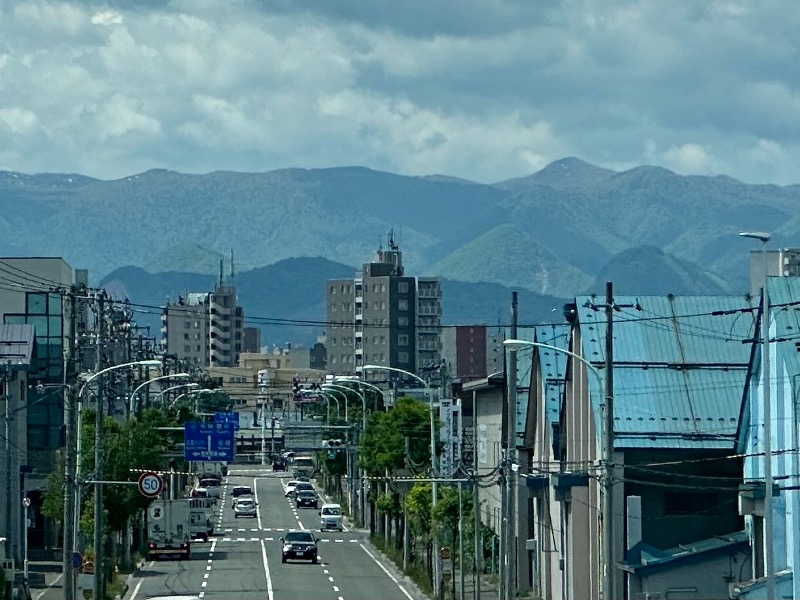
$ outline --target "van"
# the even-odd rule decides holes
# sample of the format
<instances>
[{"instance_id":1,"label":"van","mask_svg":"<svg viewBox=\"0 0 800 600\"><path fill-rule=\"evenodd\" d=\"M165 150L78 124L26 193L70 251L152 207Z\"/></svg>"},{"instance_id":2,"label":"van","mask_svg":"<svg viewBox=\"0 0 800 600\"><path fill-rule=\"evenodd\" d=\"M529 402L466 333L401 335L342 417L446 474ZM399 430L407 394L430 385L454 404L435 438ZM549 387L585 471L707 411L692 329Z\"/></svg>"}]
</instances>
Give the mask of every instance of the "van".
<instances>
[{"instance_id":1,"label":"van","mask_svg":"<svg viewBox=\"0 0 800 600\"><path fill-rule=\"evenodd\" d=\"M332 503L328 504L323 504L319 512L320 518L320 531L333 530L341 532L343 531L343 514L341 505Z\"/></svg>"}]
</instances>

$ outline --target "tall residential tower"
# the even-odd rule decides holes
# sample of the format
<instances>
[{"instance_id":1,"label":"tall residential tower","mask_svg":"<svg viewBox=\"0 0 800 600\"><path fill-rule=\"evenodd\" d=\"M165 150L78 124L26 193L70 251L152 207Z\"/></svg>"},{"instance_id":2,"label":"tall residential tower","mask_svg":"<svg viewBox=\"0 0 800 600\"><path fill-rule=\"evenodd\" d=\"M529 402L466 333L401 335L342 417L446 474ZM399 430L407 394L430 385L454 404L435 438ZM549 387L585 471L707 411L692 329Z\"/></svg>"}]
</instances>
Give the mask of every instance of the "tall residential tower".
<instances>
[{"instance_id":1,"label":"tall residential tower","mask_svg":"<svg viewBox=\"0 0 800 600\"><path fill-rule=\"evenodd\" d=\"M440 279L434 278L418 278L406 276L402 260L402 253L390 233L387 249L378 249L372 262L364 264L362 270L352 279L328 280L327 285L327 369L334 375L353 375L361 373L364 365L371 364L392 367L414 372L439 365L441 360L441 340L442 292Z\"/></svg>"}]
</instances>

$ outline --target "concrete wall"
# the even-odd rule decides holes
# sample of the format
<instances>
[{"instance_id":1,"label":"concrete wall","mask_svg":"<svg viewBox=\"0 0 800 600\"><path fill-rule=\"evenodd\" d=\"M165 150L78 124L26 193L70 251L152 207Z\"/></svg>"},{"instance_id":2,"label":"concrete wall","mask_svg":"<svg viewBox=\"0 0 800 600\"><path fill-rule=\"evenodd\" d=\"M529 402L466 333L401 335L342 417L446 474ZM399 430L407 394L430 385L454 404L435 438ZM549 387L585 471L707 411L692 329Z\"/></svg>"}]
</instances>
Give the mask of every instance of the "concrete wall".
<instances>
[{"instance_id":1,"label":"concrete wall","mask_svg":"<svg viewBox=\"0 0 800 600\"><path fill-rule=\"evenodd\" d=\"M476 418L478 430L477 434L478 442L478 467L480 475L486 475L494 469L502 462L501 430L503 418L502 409L503 404L502 389L498 387L474 393L474 402ZM481 489L481 520L499 535L500 529L500 486L492 486Z\"/></svg>"},{"instance_id":2,"label":"concrete wall","mask_svg":"<svg viewBox=\"0 0 800 600\"><path fill-rule=\"evenodd\" d=\"M727 576L739 577L737 571L744 555L726 552L704 559L698 558L691 562L673 565L669 568L644 570L638 574L630 574L630 598L677 598L683 600L729 600Z\"/></svg>"}]
</instances>

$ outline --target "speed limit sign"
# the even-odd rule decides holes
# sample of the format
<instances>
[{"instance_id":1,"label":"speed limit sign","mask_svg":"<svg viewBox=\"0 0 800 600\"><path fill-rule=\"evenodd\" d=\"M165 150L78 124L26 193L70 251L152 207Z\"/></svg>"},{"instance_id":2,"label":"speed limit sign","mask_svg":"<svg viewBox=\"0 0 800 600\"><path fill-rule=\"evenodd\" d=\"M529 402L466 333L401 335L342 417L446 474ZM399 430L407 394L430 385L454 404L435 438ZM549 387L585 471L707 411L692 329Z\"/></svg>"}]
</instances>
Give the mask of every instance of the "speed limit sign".
<instances>
[{"instance_id":1,"label":"speed limit sign","mask_svg":"<svg viewBox=\"0 0 800 600\"><path fill-rule=\"evenodd\" d=\"M141 494L146 497L153 498L159 496L163 489L163 481L157 473L153 472L143 472L139 478L138 483L138 488Z\"/></svg>"}]
</instances>

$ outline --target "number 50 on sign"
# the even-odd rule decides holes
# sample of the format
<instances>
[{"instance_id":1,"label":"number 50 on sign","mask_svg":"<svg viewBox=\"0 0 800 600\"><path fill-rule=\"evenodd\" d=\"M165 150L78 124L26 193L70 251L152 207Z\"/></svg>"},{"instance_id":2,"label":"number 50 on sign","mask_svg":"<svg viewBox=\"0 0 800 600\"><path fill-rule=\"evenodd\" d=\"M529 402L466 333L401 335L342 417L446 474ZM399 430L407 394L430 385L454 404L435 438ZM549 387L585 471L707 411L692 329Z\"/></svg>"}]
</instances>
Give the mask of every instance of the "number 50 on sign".
<instances>
[{"instance_id":1,"label":"number 50 on sign","mask_svg":"<svg viewBox=\"0 0 800 600\"><path fill-rule=\"evenodd\" d=\"M138 481L138 487L141 494L146 497L153 498L159 496L163 489L163 481L157 473L153 472L146 472L141 474Z\"/></svg>"}]
</instances>

